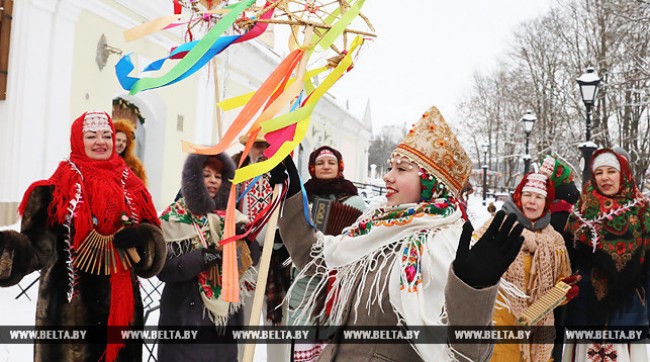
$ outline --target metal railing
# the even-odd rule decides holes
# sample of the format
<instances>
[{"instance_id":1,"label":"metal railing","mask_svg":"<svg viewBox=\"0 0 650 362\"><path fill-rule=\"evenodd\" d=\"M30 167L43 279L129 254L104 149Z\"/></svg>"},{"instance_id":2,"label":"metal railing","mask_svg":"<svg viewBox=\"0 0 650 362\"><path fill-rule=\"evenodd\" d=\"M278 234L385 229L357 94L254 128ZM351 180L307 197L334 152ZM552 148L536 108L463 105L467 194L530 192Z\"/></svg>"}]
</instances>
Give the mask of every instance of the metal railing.
<instances>
[{"instance_id":1,"label":"metal railing","mask_svg":"<svg viewBox=\"0 0 650 362\"><path fill-rule=\"evenodd\" d=\"M363 197L380 196L386 194L386 188L382 186L357 182L351 182L356 186L358 190L359 195Z\"/></svg>"},{"instance_id":2,"label":"metal railing","mask_svg":"<svg viewBox=\"0 0 650 362\"><path fill-rule=\"evenodd\" d=\"M140 288L144 314L143 319L143 323L145 324L153 312L159 310L160 306L160 300L164 283L156 278L142 279L144 278L137 278ZM15 299L25 298L30 302L35 303L38 297L38 288L31 290L37 284L40 278L40 272L34 273L35 278L29 282L25 281L16 285L20 292L16 295ZM143 342L144 350L143 357L147 362L152 361L157 361L156 357L157 347L157 340L151 343ZM24 288L21 284L26 285Z\"/></svg>"}]
</instances>

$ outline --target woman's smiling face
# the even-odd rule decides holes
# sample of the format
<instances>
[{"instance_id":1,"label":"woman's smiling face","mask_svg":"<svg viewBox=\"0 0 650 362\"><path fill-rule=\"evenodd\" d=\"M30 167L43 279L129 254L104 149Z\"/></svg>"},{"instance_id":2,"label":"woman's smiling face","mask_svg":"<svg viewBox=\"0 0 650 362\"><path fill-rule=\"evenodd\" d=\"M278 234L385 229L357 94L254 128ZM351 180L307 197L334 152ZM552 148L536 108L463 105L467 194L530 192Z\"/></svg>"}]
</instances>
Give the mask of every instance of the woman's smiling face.
<instances>
[{"instance_id":1,"label":"woman's smiling face","mask_svg":"<svg viewBox=\"0 0 650 362\"><path fill-rule=\"evenodd\" d=\"M419 171L419 167L415 164L411 162L406 158L401 156L396 156L391 158L390 163L390 170L383 178L386 184L387 192L386 196L387 200L387 206L393 206L408 203L415 203L420 202L421 196L421 187Z\"/></svg>"},{"instance_id":2,"label":"woman's smiling face","mask_svg":"<svg viewBox=\"0 0 650 362\"><path fill-rule=\"evenodd\" d=\"M83 133L83 142L86 155L93 160L108 160L113 152L113 144L112 131L88 131Z\"/></svg>"},{"instance_id":3,"label":"woman's smiling face","mask_svg":"<svg viewBox=\"0 0 650 362\"><path fill-rule=\"evenodd\" d=\"M546 202L546 197L540 193L528 191L523 191L521 197L522 211L525 217L532 221L539 219L543 214Z\"/></svg>"},{"instance_id":4,"label":"woman's smiling face","mask_svg":"<svg viewBox=\"0 0 650 362\"><path fill-rule=\"evenodd\" d=\"M620 187L621 175L620 171L613 167L609 166L602 166L597 168L594 172L594 176L598 190L603 194L607 196L612 196L616 195L619 191Z\"/></svg>"},{"instance_id":5,"label":"woman's smiling face","mask_svg":"<svg viewBox=\"0 0 650 362\"><path fill-rule=\"evenodd\" d=\"M217 195L219 189L222 183L222 174L218 171L208 166L204 166L203 170L203 174L204 184L207 190L210 197L213 198Z\"/></svg>"}]
</instances>

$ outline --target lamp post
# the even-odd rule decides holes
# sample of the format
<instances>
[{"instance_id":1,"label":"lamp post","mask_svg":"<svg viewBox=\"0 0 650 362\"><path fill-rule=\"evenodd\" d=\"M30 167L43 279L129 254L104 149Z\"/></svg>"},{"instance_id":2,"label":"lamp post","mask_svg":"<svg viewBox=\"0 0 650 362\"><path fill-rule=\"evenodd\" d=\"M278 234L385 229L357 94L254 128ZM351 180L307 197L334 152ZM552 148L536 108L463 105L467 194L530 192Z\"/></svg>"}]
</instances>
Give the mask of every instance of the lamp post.
<instances>
[{"instance_id":1,"label":"lamp post","mask_svg":"<svg viewBox=\"0 0 650 362\"><path fill-rule=\"evenodd\" d=\"M587 181L590 177L590 170L591 156L598 146L593 142L591 140L591 124L592 108L596 100L598 92L598 87L601 80L593 67L588 67L582 75L577 80L578 86L579 84L582 99L586 109L586 129L585 127L586 142L579 147L582 153L584 161L583 176L583 183Z\"/></svg>"},{"instance_id":2,"label":"lamp post","mask_svg":"<svg viewBox=\"0 0 650 362\"><path fill-rule=\"evenodd\" d=\"M482 203L484 207L486 205L487 189L487 171L488 167L487 162L487 156L489 149L489 144L487 143L482 143L481 145L482 151L484 155L484 162L482 166L483 170L483 187L482 185L483 192L482 199L483 197L483 201Z\"/></svg>"},{"instance_id":3,"label":"lamp post","mask_svg":"<svg viewBox=\"0 0 650 362\"><path fill-rule=\"evenodd\" d=\"M531 157L529 151L529 136L533 129L534 125L536 121L536 117L532 110L527 110L521 120L526 136L525 150L524 163L524 174L527 174L529 172Z\"/></svg>"}]
</instances>

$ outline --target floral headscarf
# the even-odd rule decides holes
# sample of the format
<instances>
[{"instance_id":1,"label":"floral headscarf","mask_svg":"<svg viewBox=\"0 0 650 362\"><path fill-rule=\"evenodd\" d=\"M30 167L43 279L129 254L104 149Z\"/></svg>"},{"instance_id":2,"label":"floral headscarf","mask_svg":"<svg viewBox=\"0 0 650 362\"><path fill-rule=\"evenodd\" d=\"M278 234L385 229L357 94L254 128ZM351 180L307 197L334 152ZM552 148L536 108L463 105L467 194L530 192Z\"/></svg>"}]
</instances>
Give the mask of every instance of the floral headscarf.
<instances>
[{"instance_id":1,"label":"floral headscarf","mask_svg":"<svg viewBox=\"0 0 650 362\"><path fill-rule=\"evenodd\" d=\"M578 265L592 265L592 283L597 301L610 310L619 304L619 299L638 286L641 267L644 262L649 241L647 234L650 224L648 216L648 202L640 192L634 182L627 160L609 149L602 149L594 153L592 160L604 153L610 153L616 156L621 165L620 176L620 188L617 194L608 197L598 190L594 175L585 183L581 196L569 218L565 230L574 234L574 243L578 253Z\"/></svg>"}]
</instances>

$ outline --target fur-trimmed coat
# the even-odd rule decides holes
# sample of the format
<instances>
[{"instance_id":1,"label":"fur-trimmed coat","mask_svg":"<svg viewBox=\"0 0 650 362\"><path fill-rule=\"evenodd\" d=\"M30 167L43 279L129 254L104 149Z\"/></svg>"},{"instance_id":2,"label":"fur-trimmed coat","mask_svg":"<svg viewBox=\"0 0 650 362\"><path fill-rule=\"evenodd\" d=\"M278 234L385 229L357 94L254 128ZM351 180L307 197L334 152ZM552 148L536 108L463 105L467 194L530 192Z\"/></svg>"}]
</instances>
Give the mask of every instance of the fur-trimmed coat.
<instances>
[{"instance_id":1,"label":"fur-trimmed coat","mask_svg":"<svg viewBox=\"0 0 650 362\"><path fill-rule=\"evenodd\" d=\"M68 279L65 251L65 228L61 225L48 226L48 206L52 200L53 186L41 186L34 189L30 194L23 217L20 232L10 231L0 232L0 288L14 285L21 281L23 277L37 270L41 272L35 325L52 327L63 326L89 326L106 325L108 320L111 288L110 283L110 276L100 276L78 271L74 295L69 303L66 296ZM139 252L142 261L134 266L131 273L131 278L135 304L133 326L143 325L143 308L136 276L147 278L156 275L162 268L166 255L166 250L160 229L144 221L136 227L146 239L144 249ZM94 342L86 344L74 343L35 344L34 361L100 361L106 348L105 343ZM120 350L116 361L140 361L142 356L142 343L130 343Z\"/></svg>"},{"instance_id":2,"label":"fur-trimmed coat","mask_svg":"<svg viewBox=\"0 0 650 362\"><path fill-rule=\"evenodd\" d=\"M178 200L162 213L161 222L168 249L168 257L157 278L165 282L160 302L160 314L159 323L161 327L212 327L212 334L203 338L210 338L215 342L210 344L179 344L161 343L158 348L158 361L237 361L237 343L218 332L221 327L216 327L204 305L199 288L199 275L205 270L202 249L194 246L192 241L199 237L192 225L183 225L178 218L179 214L190 217L212 214L217 210L224 210L227 205L228 196L235 170L234 163L226 152L215 155L208 155L189 154L183 166L181 188L182 199ZM202 171L208 158L216 158L221 164L222 183L215 197L211 198L205 186ZM238 309L228 316L226 326L231 327L244 325L243 310ZM255 242L247 242L253 264L257 263L260 255L259 244ZM243 233L245 222L236 224L237 234ZM190 235L190 237L176 240L178 235ZM179 210L177 214L170 216L172 208ZM182 226L189 228L189 233L184 232Z\"/></svg>"}]
</instances>

